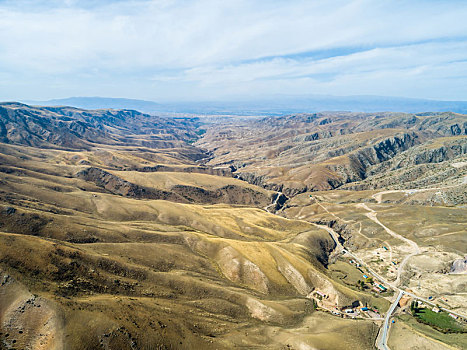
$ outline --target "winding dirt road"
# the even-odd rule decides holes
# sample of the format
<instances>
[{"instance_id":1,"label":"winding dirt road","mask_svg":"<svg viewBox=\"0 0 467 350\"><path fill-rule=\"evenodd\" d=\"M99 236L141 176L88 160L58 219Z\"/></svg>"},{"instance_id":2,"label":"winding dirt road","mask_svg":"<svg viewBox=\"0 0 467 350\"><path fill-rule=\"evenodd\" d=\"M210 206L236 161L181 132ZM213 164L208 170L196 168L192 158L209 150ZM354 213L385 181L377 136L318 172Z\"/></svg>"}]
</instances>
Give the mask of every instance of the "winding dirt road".
<instances>
[{"instance_id":1,"label":"winding dirt road","mask_svg":"<svg viewBox=\"0 0 467 350\"><path fill-rule=\"evenodd\" d=\"M422 251L416 242L413 241L393 231L378 220L376 211L370 208L364 203L361 203L356 206L363 208L369 212L365 214L368 218L376 223L382 227L389 234L395 238L404 241L408 245L411 252L406 256L398 266L397 277L394 284L399 287L401 275L405 266L411 257L422 253Z\"/></svg>"}]
</instances>

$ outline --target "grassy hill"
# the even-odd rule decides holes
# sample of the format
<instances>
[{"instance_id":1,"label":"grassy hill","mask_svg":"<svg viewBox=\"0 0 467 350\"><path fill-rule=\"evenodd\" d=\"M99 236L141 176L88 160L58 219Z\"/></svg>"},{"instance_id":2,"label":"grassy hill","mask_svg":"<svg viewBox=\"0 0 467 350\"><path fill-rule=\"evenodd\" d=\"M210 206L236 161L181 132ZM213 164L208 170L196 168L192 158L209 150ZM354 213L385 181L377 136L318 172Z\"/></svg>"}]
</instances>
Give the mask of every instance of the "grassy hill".
<instances>
[{"instance_id":1,"label":"grassy hill","mask_svg":"<svg viewBox=\"0 0 467 350\"><path fill-rule=\"evenodd\" d=\"M413 288L421 280L423 294L434 289L436 297L446 297L446 287L454 294L449 302L462 309L462 284L456 276L438 272L463 253L465 211L461 206L465 167L465 136L449 125L462 125L464 116L449 114L410 115L389 113L380 115L330 113L277 118L230 120L220 129L221 118L203 126L199 120L162 118L125 110L88 111L66 107L41 108L12 103L0 105L0 269L0 338L3 348L66 349L198 349L265 348L373 349L380 321L372 318L346 319L330 314L355 303L378 308L382 314L391 303L383 296L358 287L355 280L362 274L336 251L336 245L326 228L334 228L347 249L353 250L387 278L396 278L388 268L392 260L402 261L408 248L367 214L372 210L383 224L419 244L427 255L414 256L401 280L404 286ZM326 296L321 304L310 296L318 291ZM283 190L288 197L278 197L276 190ZM411 172L421 172L425 176L411 176ZM383 243L391 252L381 252ZM419 184L419 192L408 185ZM202 139L200 129L208 129Z\"/></svg>"}]
</instances>

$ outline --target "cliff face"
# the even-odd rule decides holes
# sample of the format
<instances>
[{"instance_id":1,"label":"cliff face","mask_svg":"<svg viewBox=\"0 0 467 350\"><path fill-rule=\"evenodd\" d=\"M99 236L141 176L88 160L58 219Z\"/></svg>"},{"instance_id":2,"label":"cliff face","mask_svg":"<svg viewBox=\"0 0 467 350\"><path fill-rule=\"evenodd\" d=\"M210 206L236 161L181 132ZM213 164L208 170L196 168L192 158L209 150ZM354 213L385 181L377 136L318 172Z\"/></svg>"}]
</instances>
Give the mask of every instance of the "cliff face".
<instances>
[{"instance_id":1,"label":"cliff face","mask_svg":"<svg viewBox=\"0 0 467 350\"><path fill-rule=\"evenodd\" d=\"M417 154L413 158L413 164L438 163L453 159L459 156L463 155L467 153L467 144L466 143L462 144L447 145L434 149L427 150Z\"/></svg>"},{"instance_id":2,"label":"cliff face","mask_svg":"<svg viewBox=\"0 0 467 350\"><path fill-rule=\"evenodd\" d=\"M453 261L452 266L450 270L451 273L458 274L466 274L467 272L467 255L463 257L465 258L456 259L458 260Z\"/></svg>"},{"instance_id":3,"label":"cliff face","mask_svg":"<svg viewBox=\"0 0 467 350\"><path fill-rule=\"evenodd\" d=\"M448 136L467 135L467 121L465 120L465 116L457 114L451 113L442 113L442 114L421 120L415 127L418 130L425 130L430 131L443 136Z\"/></svg>"},{"instance_id":4,"label":"cliff face","mask_svg":"<svg viewBox=\"0 0 467 350\"><path fill-rule=\"evenodd\" d=\"M447 186L462 183L466 174L464 165L467 152L467 138L458 136L445 138L429 140L413 147L399 154L385 162L369 167L367 171L367 176L363 181L359 181L354 184L349 183L343 187L347 189L370 189L390 187L396 186L398 188L418 188L430 186ZM448 200L447 203L456 202L456 200Z\"/></svg>"},{"instance_id":5,"label":"cliff face","mask_svg":"<svg viewBox=\"0 0 467 350\"><path fill-rule=\"evenodd\" d=\"M265 175L258 175L254 173L245 172L241 169L235 173L241 179L248 182L271 190L282 191L288 196L293 196L302 192L324 189L332 189L337 188L347 183L359 181L364 179L368 176L367 172L370 167L387 161L399 154L420 143L420 136L414 132L408 133L400 133L385 139L381 140L375 144L367 147L360 147L352 145L346 147L342 147L334 151L329 150L327 153L328 157L345 155L348 153L346 162L326 164L326 169L335 176L327 176L321 184L317 183L305 184L302 186L295 186L291 188L283 184L270 182ZM309 168L314 168L311 164Z\"/></svg>"},{"instance_id":6,"label":"cliff face","mask_svg":"<svg viewBox=\"0 0 467 350\"><path fill-rule=\"evenodd\" d=\"M344 178L344 182L351 182L363 179L367 177L367 169L372 166L389 160L393 158L397 155L407 150L415 145L419 144L419 137L416 133L412 132L408 133L397 134L391 137L385 139L372 146L361 149L349 155L350 163L351 164L350 168L353 170L354 176L350 177Z\"/></svg>"},{"instance_id":7,"label":"cliff face","mask_svg":"<svg viewBox=\"0 0 467 350\"><path fill-rule=\"evenodd\" d=\"M235 165L234 174L241 179L268 189L280 191L289 196L307 191L326 190L361 182L370 176L381 175L401 167L411 167L423 164L433 164L455 159L465 153L467 129L467 116L453 113L429 113L417 114L385 113L371 114L370 113L325 113L301 114L279 117L269 117L237 125L233 124L218 130L213 126L198 144L209 151L214 157L206 164L214 166L230 164ZM407 178L412 177L406 172L402 177Z\"/></svg>"}]
</instances>

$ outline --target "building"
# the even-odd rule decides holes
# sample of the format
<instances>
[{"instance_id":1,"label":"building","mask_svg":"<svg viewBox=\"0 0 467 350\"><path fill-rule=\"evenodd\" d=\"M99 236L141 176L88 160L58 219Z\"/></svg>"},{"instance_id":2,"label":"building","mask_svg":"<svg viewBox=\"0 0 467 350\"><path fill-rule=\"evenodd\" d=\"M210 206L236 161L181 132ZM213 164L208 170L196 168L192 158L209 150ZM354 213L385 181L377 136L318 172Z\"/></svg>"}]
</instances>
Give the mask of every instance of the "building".
<instances>
[{"instance_id":1,"label":"building","mask_svg":"<svg viewBox=\"0 0 467 350\"><path fill-rule=\"evenodd\" d=\"M383 292L387 290L388 289L381 284L378 285L378 287L382 290L380 291L384 291Z\"/></svg>"}]
</instances>

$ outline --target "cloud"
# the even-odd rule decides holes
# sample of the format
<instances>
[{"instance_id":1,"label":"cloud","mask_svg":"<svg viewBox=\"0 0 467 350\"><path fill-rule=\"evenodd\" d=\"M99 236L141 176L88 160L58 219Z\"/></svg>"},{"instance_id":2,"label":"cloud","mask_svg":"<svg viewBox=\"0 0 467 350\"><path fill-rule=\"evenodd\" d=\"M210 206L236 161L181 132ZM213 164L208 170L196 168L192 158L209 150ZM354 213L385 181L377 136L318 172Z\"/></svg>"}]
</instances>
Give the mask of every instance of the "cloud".
<instances>
[{"instance_id":1,"label":"cloud","mask_svg":"<svg viewBox=\"0 0 467 350\"><path fill-rule=\"evenodd\" d=\"M139 98L172 99L224 97L233 93L248 96L273 93L307 93L323 91L332 94L367 93L390 94L398 92L386 82L401 83L400 94L419 97L465 98L465 86L457 77L465 73L467 21L467 5L461 1L397 1L385 2L365 0L345 1L277 1L241 0L220 2L212 0L188 1L163 0L159 1L17 1L0 1L0 96L20 98L48 98L66 94L83 95L90 91L98 95L117 95ZM418 89L416 81L429 81L437 85ZM449 84L457 84L463 90L445 89Z\"/></svg>"}]
</instances>

